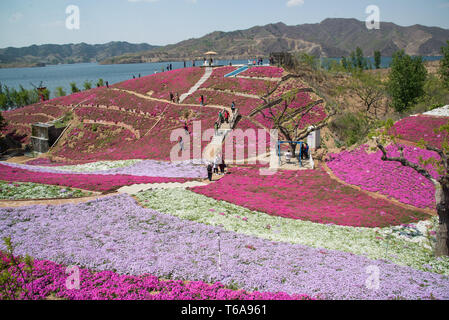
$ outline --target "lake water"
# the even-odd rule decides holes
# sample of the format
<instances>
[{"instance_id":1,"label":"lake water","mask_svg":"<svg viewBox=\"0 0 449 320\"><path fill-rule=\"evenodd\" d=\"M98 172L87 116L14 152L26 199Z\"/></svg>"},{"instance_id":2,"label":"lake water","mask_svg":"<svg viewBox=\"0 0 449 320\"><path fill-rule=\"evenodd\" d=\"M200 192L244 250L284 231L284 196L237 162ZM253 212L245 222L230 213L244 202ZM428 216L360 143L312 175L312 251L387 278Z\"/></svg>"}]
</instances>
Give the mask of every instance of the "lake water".
<instances>
[{"instance_id":1,"label":"lake water","mask_svg":"<svg viewBox=\"0 0 449 320\"><path fill-rule=\"evenodd\" d=\"M184 68L184 62L164 62L162 63L127 64L113 65L100 65L96 63L89 63L65 65L51 65L39 68L22 68L0 69L0 83L9 87L18 89L20 85L28 89L32 89L34 85L38 87L42 80L43 85L49 89L51 93L51 97L54 97L55 88L61 86L68 93L70 93L70 83L74 81L81 90L83 88L83 84L86 80L91 81L94 88L99 78L112 84L124 81L133 78L133 74L137 79L139 73L142 77L159 72L169 64L171 63L174 69ZM230 61L234 64L248 64L247 60L230 60L225 61L218 61L218 64L228 65ZM382 57L382 68L389 67L392 60L390 57ZM440 60L442 57L424 57L424 61L429 61ZM196 66L202 65L203 61L196 61ZM189 61L187 67L191 66L193 62ZM374 64L373 57L368 59ZM341 60L337 58L331 60Z\"/></svg>"},{"instance_id":2,"label":"lake water","mask_svg":"<svg viewBox=\"0 0 449 320\"><path fill-rule=\"evenodd\" d=\"M110 65L100 65L96 63L89 63L62 65L50 65L45 67L27 68L0 69L0 83L9 87L18 89L20 85L27 89L32 89L33 85L39 86L40 82L50 90L52 98L54 95L55 88L61 86L68 93L70 93L70 83L75 82L80 90L83 88L83 83L87 80L92 82L94 88L99 78L109 82L110 85L133 78L133 74L137 79L139 73L142 77L159 72L169 64L171 63L174 69L184 68L184 62L165 62L163 63L124 64ZM247 64L248 60L232 60L232 64ZM229 60L225 61L218 61L218 64L222 64L229 65ZM202 65L204 61L196 61L196 66ZM192 61L186 62L188 68L192 65Z\"/></svg>"}]
</instances>

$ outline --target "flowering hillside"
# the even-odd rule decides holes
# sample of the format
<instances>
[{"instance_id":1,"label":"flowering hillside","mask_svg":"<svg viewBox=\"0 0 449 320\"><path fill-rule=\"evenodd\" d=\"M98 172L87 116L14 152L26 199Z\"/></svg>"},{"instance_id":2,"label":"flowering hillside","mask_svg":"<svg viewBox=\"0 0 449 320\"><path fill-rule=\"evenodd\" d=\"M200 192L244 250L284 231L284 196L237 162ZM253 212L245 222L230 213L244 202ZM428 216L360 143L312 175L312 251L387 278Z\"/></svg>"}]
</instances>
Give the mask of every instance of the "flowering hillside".
<instances>
[{"instance_id":1,"label":"flowering hillside","mask_svg":"<svg viewBox=\"0 0 449 320\"><path fill-rule=\"evenodd\" d=\"M204 68L196 67L191 68L179 69L130 80L116 84L113 87L137 92L143 94L149 94L153 97L168 100L171 92L176 95L176 93L180 94L187 92L191 87L197 83L204 74L205 70Z\"/></svg>"},{"instance_id":2,"label":"flowering hillside","mask_svg":"<svg viewBox=\"0 0 449 320\"><path fill-rule=\"evenodd\" d=\"M367 195L349 187L344 186L333 180L322 170L294 171L281 171L271 176L263 176L259 174L259 170L248 168L233 168L230 174L211 186L192 188L193 191L215 199L222 200L254 210L267 213L272 215L321 223L329 223L347 226L368 227L379 227L415 221L425 218L424 214L401 208L386 201L372 198Z\"/></svg>"},{"instance_id":3,"label":"flowering hillside","mask_svg":"<svg viewBox=\"0 0 449 320\"><path fill-rule=\"evenodd\" d=\"M188 97L185 101L185 103L200 104L200 98L202 94L204 98L206 106L209 105L217 105L227 107L231 107L233 101L235 103L235 107L239 109L239 113L243 115L247 115L253 110L258 107L262 106L265 102L261 99L240 96L225 92L220 91L204 90L198 90L192 95Z\"/></svg>"},{"instance_id":4,"label":"flowering hillside","mask_svg":"<svg viewBox=\"0 0 449 320\"><path fill-rule=\"evenodd\" d=\"M249 94L259 96L264 96L271 92L276 86L276 82L270 81L266 81L257 79L235 78L228 78L210 77L200 88L205 88L219 90L229 91L231 92Z\"/></svg>"},{"instance_id":5,"label":"flowering hillside","mask_svg":"<svg viewBox=\"0 0 449 320\"><path fill-rule=\"evenodd\" d=\"M373 192L377 192L405 203L421 208L435 208L435 188L432 183L411 168L402 166L399 162L386 162L381 160L382 152L379 150L373 153L367 153L369 147L365 145L351 152L344 151L339 154L330 155L331 160L327 164L337 177L350 184L359 186L363 189ZM413 163L420 164L420 157L424 160L431 158L440 159L439 155L433 152L414 147L404 146L404 156ZM391 145L387 147L388 156L398 157L399 153L396 146ZM434 178L438 177L437 171L430 165L424 166L431 173Z\"/></svg>"},{"instance_id":6,"label":"flowering hillside","mask_svg":"<svg viewBox=\"0 0 449 320\"><path fill-rule=\"evenodd\" d=\"M447 138L447 134L441 133L435 133L434 130L449 122L449 118L445 117L436 117L421 115L417 116L413 116L405 118L396 123L392 129L391 129L390 133L400 135L400 138L409 141L413 142L417 142L422 139L431 145L436 147L441 148L443 140Z\"/></svg>"},{"instance_id":7,"label":"flowering hillside","mask_svg":"<svg viewBox=\"0 0 449 320\"><path fill-rule=\"evenodd\" d=\"M284 72L285 71L281 68L275 67L269 67L263 66L265 67L252 67L244 72L240 73L239 76L253 77L272 78L281 78Z\"/></svg>"},{"instance_id":8,"label":"flowering hillside","mask_svg":"<svg viewBox=\"0 0 449 320\"><path fill-rule=\"evenodd\" d=\"M306 111L306 107L313 102L312 98L309 93L303 92L299 92L296 96L294 100L288 105L288 109L302 110L298 115L296 123L299 129L303 129L311 125L314 125L319 123L326 119L328 115L323 104L319 104L315 106L308 112L304 115L302 114ZM272 116L270 113L270 109L265 109L255 115L254 119L264 126L268 128L273 128L273 124L271 120ZM278 105L271 108L271 111L276 115L282 111L284 107L284 101Z\"/></svg>"}]
</instances>

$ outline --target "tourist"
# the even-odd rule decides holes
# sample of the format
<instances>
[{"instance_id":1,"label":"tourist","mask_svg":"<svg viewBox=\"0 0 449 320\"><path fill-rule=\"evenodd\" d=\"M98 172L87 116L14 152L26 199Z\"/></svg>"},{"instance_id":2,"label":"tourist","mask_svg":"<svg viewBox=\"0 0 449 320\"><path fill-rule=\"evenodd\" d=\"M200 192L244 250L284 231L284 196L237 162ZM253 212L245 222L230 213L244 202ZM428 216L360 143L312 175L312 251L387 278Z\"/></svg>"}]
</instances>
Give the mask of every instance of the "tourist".
<instances>
[{"instance_id":1,"label":"tourist","mask_svg":"<svg viewBox=\"0 0 449 320\"><path fill-rule=\"evenodd\" d=\"M214 160L213 169L214 173L217 174L218 174L219 170L218 172L218 167L221 162L222 162L221 159L220 154L217 154L217 155Z\"/></svg>"},{"instance_id":2,"label":"tourist","mask_svg":"<svg viewBox=\"0 0 449 320\"><path fill-rule=\"evenodd\" d=\"M185 122L184 125L184 129L188 135L189 134L191 133L189 132L187 122Z\"/></svg>"},{"instance_id":3,"label":"tourist","mask_svg":"<svg viewBox=\"0 0 449 320\"><path fill-rule=\"evenodd\" d=\"M225 123L226 122L228 125L229 123L229 113L226 109L224 112Z\"/></svg>"},{"instance_id":4,"label":"tourist","mask_svg":"<svg viewBox=\"0 0 449 320\"><path fill-rule=\"evenodd\" d=\"M174 96L172 92L170 92L170 101L173 102L174 100Z\"/></svg>"},{"instance_id":5,"label":"tourist","mask_svg":"<svg viewBox=\"0 0 449 320\"><path fill-rule=\"evenodd\" d=\"M218 134L219 125L218 122L215 122L214 127L215 131L215 135L219 135Z\"/></svg>"},{"instance_id":6,"label":"tourist","mask_svg":"<svg viewBox=\"0 0 449 320\"><path fill-rule=\"evenodd\" d=\"M236 110L235 103L233 100L231 107L232 113L235 113Z\"/></svg>"},{"instance_id":7,"label":"tourist","mask_svg":"<svg viewBox=\"0 0 449 320\"><path fill-rule=\"evenodd\" d=\"M180 151L184 151L184 143L182 137L179 137L179 141Z\"/></svg>"},{"instance_id":8,"label":"tourist","mask_svg":"<svg viewBox=\"0 0 449 320\"><path fill-rule=\"evenodd\" d=\"M195 61L193 59L192 63L193 61L193 67L195 67Z\"/></svg>"},{"instance_id":9,"label":"tourist","mask_svg":"<svg viewBox=\"0 0 449 320\"><path fill-rule=\"evenodd\" d=\"M107 80L106 83L106 87L109 88L109 84Z\"/></svg>"},{"instance_id":10,"label":"tourist","mask_svg":"<svg viewBox=\"0 0 449 320\"><path fill-rule=\"evenodd\" d=\"M220 171L223 176L225 173L225 168L226 166L224 158L220 159L222 160L219 166L220 167Z\"/></svg>"},{"instance_id":11,"label":"tourist","mask_svg":"<svg viewBox=\"0 0 449 320\"><path fill-rule=\"evenodd\" d=\"M180 100L179 93L176 93L176 103L179 104Z\"/></svg>"},{"instance_id":12,"label":"tourist","mask_svg":"<svg viewBox=\"0 0 449 320\"><path fill-rule=\"evenodd\" d=\"M208 177L209 181L212 181L213 169L212 164L210 163L208 163L207 168Z\"/></svg>"},{"instance_id":13,"label":"tourist","mask_svg":"<svg viewBox=\"0 0 449 320\"><path fill-rule=\"evenodd\" d=\"M171 63L170 66L170 71L173 70L173 67Z\"/></svg>"},{"instance_id":14,"label":"tourist","mask_svg":"<svg viewBox=\"0 0 449 320\"><path fill-rule=\"evenodd\" d=\"M201 106L204 106L204 100L205 100L203 95L201 95L200 100Z\"/></svg>"},{"instance_id":15,"label":"tourist","mask_svg":"<svg viewBox=\"0 0 449 320\"><path fill-rule=\"evenodd\" d=\"M186 67L186 61L183 61L184 67L185 69Z\"/></svg>"},{"instance_id":16,"label":"tourist","mask_svg":"<svg viewBox=\"0 0 449 320\"><path fill-rule=\"evenodd\" d=\"M293 156L293 155L290 149L289 149L285 155L286 161L288 163L290 163Z\"/></svg>"},{"instance_id":17,"label":"tourist","mask_svg":"<svg viewBox=\"0 0 449 320\"><path fill-rule=\"evenodd\" d=\"M302 157L300 158L305 159L309 159L309 147L307 143L304 143L302 146L302 151L301 149Z\"/></svg>"},{"instance_id":18,"label":"tourist","mask_svg":"<svg viewBox=\"0 0 449 320\"><path fill-rule=\"evenodd\" d=\"M138 78L141 78L141 74L139 72Z\"/></svg>"},{"instance_id":19,"label":"tourist","mask_svg":"<svg viewBox=\"0 0 449 320\"><path fill-rule=\"evenodd\" d=\"M224 120L223 113L223 111L220 111L219 114L219 123L222 124L223 124Z\"/></svg>"},{"instance_id":20,"label":"tourist","mask_svg":"<svg viewBox=\"0 0 449 320\"><path fill-rule=\"evenodd\" d=\"M133 79L136 79L135 75L133 75Z\"/></svg>"}]
</instances>

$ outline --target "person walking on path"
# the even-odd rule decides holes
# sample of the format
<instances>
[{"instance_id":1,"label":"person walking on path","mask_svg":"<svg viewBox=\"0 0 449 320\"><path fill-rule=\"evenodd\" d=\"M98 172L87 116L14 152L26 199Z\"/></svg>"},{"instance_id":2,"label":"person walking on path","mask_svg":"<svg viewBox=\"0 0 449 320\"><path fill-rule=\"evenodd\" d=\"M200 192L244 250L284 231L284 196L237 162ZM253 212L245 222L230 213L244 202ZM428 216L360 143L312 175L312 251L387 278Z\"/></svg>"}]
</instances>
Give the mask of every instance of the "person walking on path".
<instances>
[{"instance_id":1,"label":"person walking on path","mask_svg":"<svg viewBox=\"0 0 449 320\"><path fill-rule=\"evenodd\" d=\"M218 170L219 164L221 163L221 159L220 154L217 154L217 155L214 160L214 163L213 167L214 173L218 174L219 171Z\"/></svg>"},{"instance_id":2,"label":"person walking on path","mask_svg":"<svg viewBox=\"0 0 449 320\"><path fill-rule=\"evenodd\" d=\"M205 102L205 100L204 95L201 95L200 100L201 106L204 106Z\"/></svg>"},{"instance_id":3,"label":"person walking on path","mask_svg":"<svg viewBox=\"0 0 449 320\"><path fill-rule=\"evenodd\" d=\"M229 124L229 113L226 109L224 112L224 118L226 123Z\"/></svg>"},{"instance_id":4,"label":"person walking on path","mask_svg":"<svg viewBox=\"0 0 449 320\"><path fill-rule=\"evenodd\" d=\"M236 109L234 100L231 105L232 114L233 113L235 113Z\"/></svg>"},{"instance_id":5,"label":"person walking on path","mask_svg":"<svg viewBox=\"0 0 449 320\"><path fill-rule=\"evenodd\" d=\"M107 80L106 83L106 87L109 88L109 84Z\"/></svg>"},{"instance_id":6,"label":"person walking on path","mask_svg":"<svg viewBox=\"0 0 449 320\"><path fill-rule=\"evenodd\" d=\"M176 103L179 104L180 100L179 93L176 93Z\"/></svg>"},{"instance_id":7,"label":"person walking on path","mask_svg":"<svg viewBox=\"0 0 449 320\"><path fill-rule=\"evenodd\" d=\"M215 133L215 135L219 135L218 134L219 125L217 121L216 121L214 125Z\"/></svg>"},{"instance_id":8,"label":"person walking on path","mask_svg":"<svg viewBox=\"0 0 449 320\"><path fill-rule=\"evenodd\" d=\"M208 177L209 181L212 181L213 171L213 167L211 163L208 163L207 168Z\"/></svg>"},{"instance_id":9,"label":"person walking on path","mask_svg":"<svg viewBox=\"0 0 449 320\"><path fill-rule=\"evenodd\" d=\"M222 160L220 164L219 164L221 175L224 175L225 173L225 168L226 166L224 158L220 159Z\"/></svg>"},{"instance_id":10,"label":"person walking on path","mask_svg":"<svg viewBox=\"0 0 449 320\"><path fill-rule=\"evenodd\" d=\"M169 95L170 97L170 101L173 102L174 100L174 96L172 92L171 91Z\"/></svg>"},{"instance_id":11,"label":"person walking on path","mask_svg":"<svg viewBox=\"0 0 449 320\"><path fill-rule=\"evenodd\" d=\"M222 124L223 124L224 120L223 113L223 111L220 111L219 114L219 123Z\"/></svg>"},{"instance_id":12,"label":"person walking on path","mask_svg":"<svg viewBox=\"0 0 449 320\"><path fill-rule=\"evenodd\" d=\"M180 137L179 140L180 151L184 151L184 143L182 137Z\"/></svg>"},{"instance_id":13,"label":"person walking on path","mask_svg":"<svg viewBox=\"0 0 449 320\"><path fill-rule=\"evenodd\" d=\"M185 122L184 125L184 129L188 135L189 134L191 133L189 132L187 122Z\"/></svg>"}]
</instances>

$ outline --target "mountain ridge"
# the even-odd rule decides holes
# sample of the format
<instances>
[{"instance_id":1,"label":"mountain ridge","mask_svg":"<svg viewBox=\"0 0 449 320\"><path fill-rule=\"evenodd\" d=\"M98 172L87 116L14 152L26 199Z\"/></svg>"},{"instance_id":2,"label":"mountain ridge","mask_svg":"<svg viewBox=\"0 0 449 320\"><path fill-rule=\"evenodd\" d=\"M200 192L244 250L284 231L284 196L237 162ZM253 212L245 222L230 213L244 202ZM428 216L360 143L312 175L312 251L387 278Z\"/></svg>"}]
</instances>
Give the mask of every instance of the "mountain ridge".
<instances>
[{"instance_id":1,"label":"mountain ridge","mask_svg":"<svg viewBox=\"0 0 449 320\"><path fill-rule=\"evenodd\" d=\"M449 30L438 27L431 27L418 24L410 26L400 26L392 22L381 22L380 30L367 30L365 22L352 18L328 18L318 23L299 24L293 26L280 22L233 31L213 31L200 38L192 38L164 46L154 46L147 44L133 44L126 42L111 42L101 45L77 44L32 46L24 48L12 48L0 49L0 67L8 67L20 64L47 64L89 62L99 62L104 64L159 62L181 60L202 59L204 52L212 50L219 53L219 58L223 60L252 58L258 56L267 56L272 52L284 51L293 52L305 52L316 56L327 57L336 57L347 56L357 47L361 47L366 56L372 56L375 50L379 50L383 56L390 56L398 50L404 49L407 54L414 55L439 56L441 48L449 38Z\"/></svg>"},{"instance_id":2,"label":"mountain ridge","mask_svg":"<svg viewBox=\"0 0 449 320\"><path fill-rule=\"evenodd\" d=\"M94 62L103 60L111 57L138 52L148 52L158 47L144 43L138 44L134 44L123 41L114 41L103 44L88 44L83 42L76 44L71 43L62 45L56 44L33 45L19 48L11 47L0 49L0 67L29 66L39 66L49 64Z\"/></svg>"}]
</instances>

